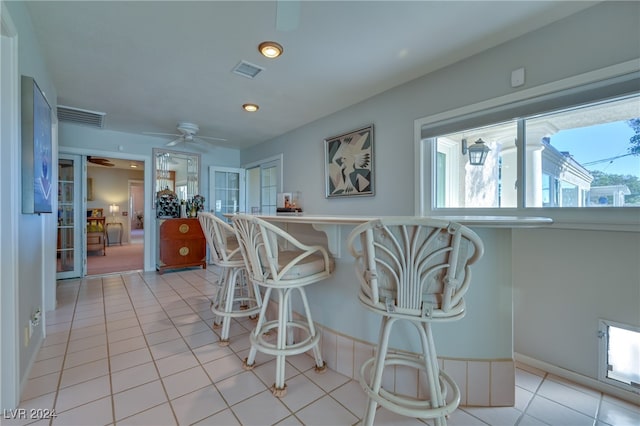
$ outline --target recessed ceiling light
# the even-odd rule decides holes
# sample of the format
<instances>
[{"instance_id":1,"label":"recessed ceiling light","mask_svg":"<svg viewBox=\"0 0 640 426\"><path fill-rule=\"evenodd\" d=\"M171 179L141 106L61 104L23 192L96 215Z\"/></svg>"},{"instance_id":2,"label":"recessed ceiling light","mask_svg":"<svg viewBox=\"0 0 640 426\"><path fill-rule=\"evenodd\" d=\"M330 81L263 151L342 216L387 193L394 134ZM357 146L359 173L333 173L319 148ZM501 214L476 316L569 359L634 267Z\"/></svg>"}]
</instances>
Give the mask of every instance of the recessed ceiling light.
<instances>
[{"instance_id":1,"label":"recessed ceiling light","mask_svg":"<svg viewBox=\"0 0 640 426\"><path fill-rule=\"evenodd\" d=\"M279 44L275 42L271 41L266 41L259 44L258 48L262 55L266 57L271 59L279 57L283 52L283 47Z\"/></svg>"},{"instance_id":2,"label":"recessed ceiling light","mask_svg":"<svg viewBox=\"0 0 640 426\"><path fill-rule=\"evenodd\" d=\"M243 104L242 108L246 111L249 112L256 112L259 108L260 107L256 104L246 103L248 104Z\"/></svg>"}]
</instances>

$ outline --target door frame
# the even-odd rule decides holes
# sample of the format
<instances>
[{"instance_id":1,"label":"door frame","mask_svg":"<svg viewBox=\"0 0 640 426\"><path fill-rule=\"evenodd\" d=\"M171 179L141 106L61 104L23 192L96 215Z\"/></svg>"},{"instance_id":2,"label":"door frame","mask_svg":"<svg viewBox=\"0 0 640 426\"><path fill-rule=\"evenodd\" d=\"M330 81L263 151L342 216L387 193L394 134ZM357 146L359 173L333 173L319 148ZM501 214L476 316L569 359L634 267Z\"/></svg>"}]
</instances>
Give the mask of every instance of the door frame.
<instances>
[{"instance_id":1,"label":"door frame","mask_svg":"<svg viewBox=\"0 0 640 426\"><path fill-rule=\"evenodd\" d=\"M56 272L56 280L60 279L77 278L84 276L86 265L85 235L86 225L86 218L79 213L84 210L79 203L83 196L82 186L78 185L78 180L83 183L81 171L84 165L81 156L65 154L60 153L57 160L72 160L74 163L74 172L73 177L74 183L73 204L74 214L73 218L74 228L74 240L73 244L74 250L74 267L73 271ZM78 225L82 227L79 230Z\"/></svg>"},{"instance_id":2,"label":"door frame","mask_svg":"<svg viewBox=\"0 0 640 426\"><path fill-rule=\"evenodd\" d=\"M233 173L237 173L239 177L239 183L238 181L239 190L237 211L246 211L246 198L245 194L246 190L246 170L243 168L239 168L216 166L209 166L209 197L210 201L209 208L212 212L216 213L215 202L215 191L216 187L215 182L215 172Z\"/></svg>"},{"instance_id":3,"label":"door frame","mask_svg":"<svg viewBox=\"0 0 640 426\"><path fill-rule=\"evenodd\" d=\"M95 150L83 148L60 146L59 153L72 154L78 154L84 156L97 156L144 162L144 208L145 212L151 212L152 194L153 189L152 184L153 161L151 154L147 155L143 155L108 151ZM152 242L153 232L144 232L144 271L155 271L155 251L152 251L154 240ZM146 214L143 221L145 230L152 229L155 224L155 218L151 218L152 214ZM82 209L86 210L86 184L81 184L85 189Z\"/></svg>"},{"instance_id":4,"label":"door frame","mask_svg":"<svg viewBox=\"0 0 640 426\"><path fill-rule=\"evenodd\" d=\"M18 213L21 209L19 194L20 183L19 156L20 141L19 136L19 95L18 46L18 32L3 0L0 4L0 63L2 78L0 89L2 93L0 100L0 129L4 147L0 155L0 162L3 184L0 190L0 196L3 200L3 207L0 211L0 220L3 225L0 231L0 262L2 269L0 276L0 339L3 343L0 349L0 409L13 409L18 406L20 397L20 364L19 351L20 345L18 319L19 295L18 286L19 278L18 257L15 249L18 245L18 228L19 220Z\"/></svg>"}]
</instances>

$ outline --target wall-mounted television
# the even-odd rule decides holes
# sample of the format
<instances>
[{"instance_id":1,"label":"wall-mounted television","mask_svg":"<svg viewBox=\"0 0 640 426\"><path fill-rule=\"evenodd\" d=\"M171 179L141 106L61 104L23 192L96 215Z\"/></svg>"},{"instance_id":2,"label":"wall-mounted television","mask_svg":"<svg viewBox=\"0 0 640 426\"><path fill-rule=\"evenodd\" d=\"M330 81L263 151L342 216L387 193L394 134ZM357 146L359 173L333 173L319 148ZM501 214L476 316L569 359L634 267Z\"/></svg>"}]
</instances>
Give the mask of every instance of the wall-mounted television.
<instances>
[{"instance_id":1,"label":"wall-mounted television","mask_svg":"<svg viewBox=\"0 0 640 426\"><path fill-rule=\"evenodd\" d=\"M53 180L52 127L51 107L37 83L32 77L22 76L21 83L22 162L22 212L28 214L52 213L52 200L56 184Z\"/></svg>"}]
</instances>

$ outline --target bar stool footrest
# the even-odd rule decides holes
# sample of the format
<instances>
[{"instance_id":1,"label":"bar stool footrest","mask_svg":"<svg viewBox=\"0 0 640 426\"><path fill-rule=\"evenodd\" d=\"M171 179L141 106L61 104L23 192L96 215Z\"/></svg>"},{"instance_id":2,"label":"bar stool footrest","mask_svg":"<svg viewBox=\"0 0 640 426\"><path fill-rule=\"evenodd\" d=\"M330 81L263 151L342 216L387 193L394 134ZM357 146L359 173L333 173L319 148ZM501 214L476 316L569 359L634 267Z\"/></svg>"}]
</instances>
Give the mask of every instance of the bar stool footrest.
<instances>
[{"instance_id":1,"label":"bar stool footrest","mask_svg":"<svg viewBox=\"0 0 640 426\"><path fill-rule=\"evenodd\" d=\"M451 401L440 407L433 407L430 400L420 400L410 396L400 395L390 392L381 387L379 393L375 393L365 378L371 376L367 370L372 367L375 361L374 356L363 363L360 370L360 384L367 395L381 406L393 412L406 416L417 418L430 419L441 418L450 414L458 407L460 400L460 392L458 387L451 377L443 371L439 370L439 383L443 399L446 400L448 387L452 391L453 395ZM384 362L384 366L400 365L412 367L424 371L426 370L424 357L399 354L389 354Z\"/></svg>"},{"instance_id":2,"label":"bar stool footrest","mask_svg":"<svg viewBox=\"0 0 640 426\"><path fill-rule=\"evenodd\" d=\"M319 344L320 334L311 335L308 325L305 323L297 321L289 321L286 325L287 330L291 327L297 328L306 332L307 336L300 341L292 344L286 344L284 348L278 348L276 343L269 342L264 338L265 334L269 338L271 330L278 330L278 320L273 320L264 323L260 329L250 335L251 344L260 352L270 355L295 355L305 352Z\"/></svg>"}]
</instances>

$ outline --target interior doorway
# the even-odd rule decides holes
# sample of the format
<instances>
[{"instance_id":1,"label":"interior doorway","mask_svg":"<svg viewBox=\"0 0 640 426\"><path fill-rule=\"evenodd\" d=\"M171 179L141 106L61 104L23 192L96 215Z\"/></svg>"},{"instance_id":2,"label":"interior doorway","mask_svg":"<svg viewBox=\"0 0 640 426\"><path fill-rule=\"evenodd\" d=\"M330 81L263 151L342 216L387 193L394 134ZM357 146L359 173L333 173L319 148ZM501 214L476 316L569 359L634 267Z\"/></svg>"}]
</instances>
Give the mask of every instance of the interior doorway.
<instances>
[{"instance_id":1,"label":"interior doorway","mask_svg":"<svg viewBox=\"0 0 640 426\"><path fill-rule=\"evenodd\" d=\"M142 161L104 157L88 157L87 166L87 198L86 205L87 215L95 210L104 211L104 245L100 247L87 245L86 258L86 275L96 275L144 269L144 217L145 213L144 194L144 165Z\"/></svg>"}]
</instances>

